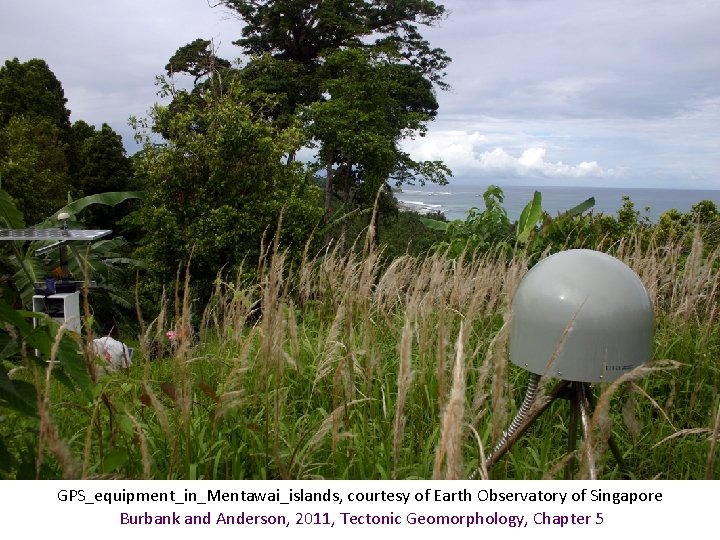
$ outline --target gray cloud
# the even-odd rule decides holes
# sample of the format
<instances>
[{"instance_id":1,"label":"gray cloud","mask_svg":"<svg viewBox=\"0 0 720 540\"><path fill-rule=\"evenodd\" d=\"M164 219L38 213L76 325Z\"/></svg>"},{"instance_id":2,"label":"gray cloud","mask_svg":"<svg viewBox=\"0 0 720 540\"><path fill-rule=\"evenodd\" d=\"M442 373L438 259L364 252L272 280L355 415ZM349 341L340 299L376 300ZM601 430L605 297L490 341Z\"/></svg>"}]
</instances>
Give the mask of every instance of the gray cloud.
<instances>
[{"instance_id":1,"label":"gray cloud","mask_svg":"<svg viewBox=\"0 0 720 540\"><path fill-rule=\"evenodd\" d=\"M473 141L481 134L483 142L473 155L454 162L456 174L464 179L492 176L495 180L567 183L568 175L540 173L562 162L570 171L584 163L596 163L599 167L575 178L576 182L591 182L600 185L645 185L720 188L720 160L717 156L720 89L720 4L707 1L674 2L662 0L623 2L618 0L592 1L541 0L533 1L456 1L444 3L454 12L442 27L427 35L455 59L448 76L454 91L440 96L441 113L427 140L410 143L408 147L438 158L453 154L443 148L444 141L464 136ZM543 161L548 167L529 170L517 166L524 151L544 149ZM487 155L502 156L498 148L512 157L504 170L488 164Z\"/></svg>"}]
</instances>

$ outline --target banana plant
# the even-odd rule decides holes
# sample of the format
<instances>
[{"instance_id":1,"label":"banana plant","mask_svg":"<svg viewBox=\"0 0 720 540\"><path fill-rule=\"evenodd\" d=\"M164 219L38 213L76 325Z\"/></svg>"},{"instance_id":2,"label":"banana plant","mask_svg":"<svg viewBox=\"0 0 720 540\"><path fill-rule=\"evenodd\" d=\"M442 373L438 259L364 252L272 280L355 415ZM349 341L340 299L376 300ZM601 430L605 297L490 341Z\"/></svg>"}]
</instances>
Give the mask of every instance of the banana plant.
<instances>
[{"instance_id":1,"label":"banana plant","mask_svg":"<svg viewBox=\"0 0 720 540\"><path fill-rule=\"evenodd\" d=\"M121 237L92 242L82 249L72 249L74 256L69 259L69 270L75 276L85 276L87 272L98 282L98 286L107 290L113 300L123 306L129 306L129 301L111 284L124 268L139 265L138 261L121 256L120 249L126 243ZM43 280L57 265L57 261L53 261L52 254L38 255L38 249L52 245L52 241L39 241L23 242L11 242L8 259L12 275L3 277L12 284L22 300L22 304L27 307L31 305L35 282ZM32 228L42 229L60 226L56 217L63 212L75 216L90 205L97 204L114 206L128 199L142 199L144 192L108 192L88 196L69 203ZM25 223L22 213L8 194L0 188L0 226L12 229L25 228ZM69 221L67 225L78 229L82 224L76 221Z\"/></svg>"},{"instance_id":2,"label":"banana plant","mask_svg":"<svg viewBox=\"0 0 720 540\"><path fill-rule=\"evenodd\" d=\"M54 380L59 382L78 398L79 403L91 403L98 393L98 385L93 383L81 348L75 338L67 333L60 333L57 324L49 316L15 309L0 298L0 424L10 416L33 419L33 423L19 425L38 426L43 413L47 414L46 403L43 399L44 385L30 377L13 377L15 369L36 370L39 374L48 369L47 359L54 360L52 369L45 372ZM36 470L35 461L39 451L28 452L25 445L30 444L42 448L37 428L16 432L0 430L0 478L23 478L21 471Z\"/></svg>"},{"instance_id":3,"label":"banana plant","mask_svg":"<svg viewBox=\"0 0 720 540\"><path fill-rule=\"evenodd\" d=\"M451 256L455 256L467 249L487 249L493 245L509 246L514 240L503 236L510 225L504 209L501 205L504 199L502 189L496 186L490 186L484 195L486 206L484 212L474 208L469 211L465 221L459 220L444 222L428 218L421 218L422 223L428 228L446 232L447 241L434 245L436 249L448 252ZM535 191L532 199L525 205L517 222L513 225L515 233L515 243L533 252L541 248L554 231L562 227L569 220L581 215L595 205L595 198L591 197L570 209L560 213L554 218L542 208L542 196L539 191Z\"/></svg>"}]
</instances>

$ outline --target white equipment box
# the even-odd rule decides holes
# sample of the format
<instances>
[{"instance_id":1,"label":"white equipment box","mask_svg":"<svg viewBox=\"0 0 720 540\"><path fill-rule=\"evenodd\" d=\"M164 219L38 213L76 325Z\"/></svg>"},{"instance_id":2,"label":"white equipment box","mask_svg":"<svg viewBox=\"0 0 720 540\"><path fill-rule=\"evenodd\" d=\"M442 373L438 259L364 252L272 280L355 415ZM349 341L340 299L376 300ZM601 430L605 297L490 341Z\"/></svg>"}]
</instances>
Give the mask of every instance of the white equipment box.
<instances>
[{"instance_id":1,"label":"white equipment box","mask_svg":"<svg viewBox=\"0 0 720 540\"><path fill-rule=\"evenodd\" d=\"M81 330L80 305L79 301L80 295L79 291L71 293L58 293L46 296L44 295L34 295L32 308L33 312L49 314L48 315L60 324L66 324L66 329L79 333Z\"/></svg>"}]
</instances>

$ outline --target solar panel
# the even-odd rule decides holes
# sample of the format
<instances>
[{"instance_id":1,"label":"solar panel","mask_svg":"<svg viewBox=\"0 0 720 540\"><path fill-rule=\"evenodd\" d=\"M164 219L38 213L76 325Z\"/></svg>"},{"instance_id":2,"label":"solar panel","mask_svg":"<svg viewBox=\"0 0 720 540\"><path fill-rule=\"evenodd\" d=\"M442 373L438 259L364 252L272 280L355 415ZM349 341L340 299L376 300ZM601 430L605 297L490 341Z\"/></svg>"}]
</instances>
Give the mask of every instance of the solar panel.
<instances>
[{"instance_id":1,"label":"solar panel","mask_svg":"<svg viewBox=\"0 0 720 540\"><path fill-rule=\"evenodd\" d=\"M53 240L76 241L93 241L110 234L112 230L88 230L52 228L54 229L0 229L0 241L30 241Z\"/></svg>"}]
</instances>

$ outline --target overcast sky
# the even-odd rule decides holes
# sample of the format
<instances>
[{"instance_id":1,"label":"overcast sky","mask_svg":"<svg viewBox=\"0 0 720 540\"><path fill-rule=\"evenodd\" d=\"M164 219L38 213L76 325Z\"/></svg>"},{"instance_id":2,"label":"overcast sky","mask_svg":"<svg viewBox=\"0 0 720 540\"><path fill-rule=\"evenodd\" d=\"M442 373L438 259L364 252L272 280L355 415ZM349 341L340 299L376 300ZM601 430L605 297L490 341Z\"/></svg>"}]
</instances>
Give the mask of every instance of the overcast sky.
<instances>
[{"instance_id":1,"label":"overcast sky","mask_svg":"<svg viewBox=\"0 0 720 540\"><path fill-rule=\"evenodd\" d=\"M440 112L426 137L405 144L416 159L442 159L454 170L456 183L701 188L720 190L720 0L444 0L450 15L439 27L423 31L433 46L443 47L453 60L446 79L453 89L439 94ZM240 35L241 22L219 8L209 8L207 0L0 0L0 60L43 58L64 86L72 121L81 119L98 126L105 121L123 136L130 153L136 150L127 120L130 115L142 116L157 99L154 81L177 48L199 37L214 40L222 57L236 60L241 50L230 43Z\"/></svg>"}]
</instances>

